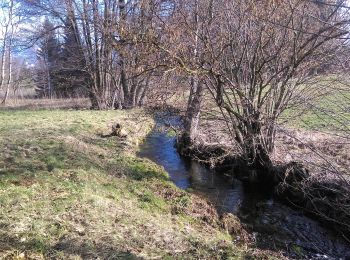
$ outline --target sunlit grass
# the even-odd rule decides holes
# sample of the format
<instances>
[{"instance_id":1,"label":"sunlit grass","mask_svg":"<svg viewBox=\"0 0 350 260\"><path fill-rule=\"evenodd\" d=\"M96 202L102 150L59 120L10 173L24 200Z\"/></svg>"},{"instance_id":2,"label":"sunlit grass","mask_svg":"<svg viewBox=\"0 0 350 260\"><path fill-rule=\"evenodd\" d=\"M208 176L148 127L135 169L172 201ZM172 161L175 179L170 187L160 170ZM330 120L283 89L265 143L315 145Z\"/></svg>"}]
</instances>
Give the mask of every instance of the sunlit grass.
<instances>
[{"instance_id":1,"label":"sunlit grass","mask_svg":"<svg viewBox=\"0 0 350 260\"><path fill-rule=\"evenodd\" d=\"M250 251L242 247L234 246L230 235L218 226L212 226L202 221L200 217L187 214L198 198L178 189L170 182L166 173L162 168L147 160L135 157L134 152L136 146L147 134L153 126L153 120L140 110L128 111L42 111L0 111L0 258L17 259L22 258L41 259L45 258L72 259L100 258L105 259L145 257L150 258L201 258L212 259L224 256L240 258ZM108 134L114 122L120 122L128 134L126 139L114 137L102 138L100 134Z\"/></svg>"},{"instance_id":2,"label":"sunlit grass","mask_svg":"<svg viewBox=\"0 0 350 260\"><path fill-rule=\"evenodd\" d=\"M350 131L350 92L346 90L335 90L315 98L299 104L299 105L286 110L281 119L287 121L288 125L298 128L302 128L310 130L344 131Z\"/></svg>"}]
</instances>

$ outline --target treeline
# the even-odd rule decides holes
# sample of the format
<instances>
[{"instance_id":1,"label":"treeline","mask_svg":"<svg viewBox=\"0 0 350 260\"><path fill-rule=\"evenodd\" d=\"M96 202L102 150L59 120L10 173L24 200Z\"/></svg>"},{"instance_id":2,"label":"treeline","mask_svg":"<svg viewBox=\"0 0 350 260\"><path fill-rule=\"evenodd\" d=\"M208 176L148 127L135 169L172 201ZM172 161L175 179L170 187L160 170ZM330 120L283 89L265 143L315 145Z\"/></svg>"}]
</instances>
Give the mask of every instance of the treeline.
<instances>
[{"instance_id":1,"label":"treeline","mask_svg":"<svg viewBox=\"0 0 350 260\"><path fill-rule=\"evenodd\" d=\"M77 94L89 96L94 109L130 108L152 103L155 97L167 96L175 90L185 91L188 98L186 113L184 141L190 144L196 139L200 115L203 105L203 96L206 95L207 103L215 106L212 116L223 122L236 148L250 164L256 167L267 167L271 165L270 155L273 150L279 117L289 107L305 102L305 97L319 94L320 88L315 84L306 86L311 79L314 84L317 79L316 72L324 74L337 73L346 69L346 62L349 53L348 38L349 10L346 6L346 1L308 1L266 0L262 1L194 0L32 0L21 0L21 5L26 8L26 15L39 18L47 17L39 34L34 37L34 42L38 43L38 53L39 68L36 78L40 95L49 97L53 95L68 96Z\"/></svg>"},{"instance_id":2,"label":"treeline","mask_svg":"<svg viewBox=\"0 0 350 260\"><path fill-rule=\"evenodd\" d=\"M52 22L47 17L38 33L38 47L36 51L37 57L37 62L35 68L34 78L37 96L41 98L50 98L57 97L61 98L74 97L81 97L88 96L88 87L87 76L83 70L82 57L83 59L82 53L74 53L81 47L77 41L71 26L68 22L65 24L63 34L60 39L56 31L57 30Z\"/></svg>"},{"instance_id":3,"label":"treeline","mask_svg":"<svg viewBox=\"0 0 350 260\"><path fill-rule=\"evenodd\" d=\"M88 96L94 108L99 109L122 108L130 108L144 104L150 86L155 84L154 79L161 76L164 70L160 67L164 66L160 53L156 51L155 46L152 41L160 36L161 32L156 31L160 21L155 21L159 15L168 16L166 9L170 3L158 3L151 1L121 1L117 0L95 1L22 1L28 8L27 12L38 17L47 16L40 30L32 39L38 47L37 54L38 58L36 78L38 96L46 97Z\"/></svg>"}]
</instances>

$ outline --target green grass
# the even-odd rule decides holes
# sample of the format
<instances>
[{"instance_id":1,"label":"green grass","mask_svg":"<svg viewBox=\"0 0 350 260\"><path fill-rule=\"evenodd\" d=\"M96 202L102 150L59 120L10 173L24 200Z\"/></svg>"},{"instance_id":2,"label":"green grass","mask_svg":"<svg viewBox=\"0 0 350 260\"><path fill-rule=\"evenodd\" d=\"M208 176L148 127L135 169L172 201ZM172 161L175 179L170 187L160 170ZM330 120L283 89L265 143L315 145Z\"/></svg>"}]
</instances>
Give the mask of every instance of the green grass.
<instances>
[{"instance_id":1,"label":"green grass","mask_svg":"<svg viewBox=\"0 0 350 260\"><path fill-rule=\"evenodd\" d=\"M315 97L286 110L281 119L281 121L286 120L288 125L297 128L312 130L322 130L334 132L342 132L350 130L350 92L347 86L342 89L336 88L332 89L332 85L328 85L328 83L323 83L327 85L327 89L324 90L325 94Z\"/></svg>"},{"instance_id":2,"label":"green grass","mask_svg":"<svg viewBox=\"0 0 350 260\"><path fill-rule=\"evenodd\" d=\"M167 258L192 259L196 258L213 259L218 258L239 259L255 250L233 244L233 237L220 227L215 216L212 224L202 220L200 214L191 214L200 198L176 188L170 181L163 169L147 160L135 157L134 150L153 126L153 121L140 110L126 111L81 111L40 110L36 111L0 111L0 258L11 259L75 259L98 258L103 259ZM116 137L102 138L100 134L108 134L114 122L120 122L128 134L126 140Z\"/></svg>"}]
</instances>

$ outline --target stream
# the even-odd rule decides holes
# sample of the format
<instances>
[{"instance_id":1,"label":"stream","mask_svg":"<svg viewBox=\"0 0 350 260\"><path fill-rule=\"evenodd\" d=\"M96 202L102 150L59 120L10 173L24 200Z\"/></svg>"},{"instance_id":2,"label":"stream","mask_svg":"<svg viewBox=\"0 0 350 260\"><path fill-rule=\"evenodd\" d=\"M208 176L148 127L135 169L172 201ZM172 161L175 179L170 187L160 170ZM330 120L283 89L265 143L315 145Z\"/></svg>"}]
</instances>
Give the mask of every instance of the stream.
<instances>
[{"instance_id":1,"label":"stream","mask_svg":"<svg viewBox=\"0 0 350 260\"><path fill-rule=\"evenodd\" d=\"M180 156L175 147L176 138L165 131L163 125L167 123L180 126L181 122L178 116L167 115L158 118L156 127L141 146L138 156L147 158L164 167L174 184L182 189L190 191L205 197L216 206L219 213L231 213L237 215L253 234L258 248L283 251L287 257L295 259L350 259L350 244L316 221L305 216L302 211L295 210L275 200L269 192L263 190L259 187L246 186L241 182L222 174L218 174L214 171L197 162L186 159Z\"/></svg>"}]
</instances>

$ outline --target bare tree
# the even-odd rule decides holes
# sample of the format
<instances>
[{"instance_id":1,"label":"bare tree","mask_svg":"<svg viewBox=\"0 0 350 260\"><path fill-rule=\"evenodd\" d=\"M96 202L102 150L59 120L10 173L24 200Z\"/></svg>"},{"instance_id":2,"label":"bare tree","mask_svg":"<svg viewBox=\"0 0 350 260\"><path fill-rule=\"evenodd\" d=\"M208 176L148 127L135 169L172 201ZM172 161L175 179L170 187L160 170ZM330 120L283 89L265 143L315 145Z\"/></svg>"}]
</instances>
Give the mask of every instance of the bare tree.
<instances>
[{"instance_id":1,"label":"bare tree","mask_svg":"<svg viewBox=\"0 0 350 260\"><path fill-rule=\"evenodd\" d=\"M314 76L313 71L320 67L325 59L332 57L345 40L341 40L347 33L346 27L349 21L347 12L341 8L341 3L324 7L309 1L262 1L258 3L254 1L202 1L202 9L197 15L202 22L200 31L195 27L191 27L193 35L197 36L200 53L196 56L173 55L184 68L192 74L204 79L205 88L212 95L233 140L248 163L257 168L267 168L271 165L270 154L274 147L274 141L276 133L276 125L279 117L288 107L291 102L303 102L300 95L307 87L306 82Z\"/></svg>"},{"instance_id":2,"label":"bare tree","mask_svg":"<svg viewBox=\"0 0 350 260\"><path fill-rule=\"evenodd\" d=\"M2 30L1 34L2 38L1 51L0 56L1 54L1 58L0 65L1 63L0 83L0 90L4 89L5 93L1 104L5 104L9 95L10 89L12 82L12 67L13 59L12 55L15 35L17 33L19 24L21 19L19 15L16 12L16 8L15 4L13 0L6 1L4 0L0 4L4 13L1 20L2 26Z\"/></svg>"}]
</instances>

